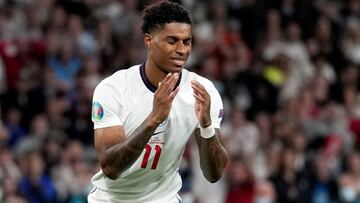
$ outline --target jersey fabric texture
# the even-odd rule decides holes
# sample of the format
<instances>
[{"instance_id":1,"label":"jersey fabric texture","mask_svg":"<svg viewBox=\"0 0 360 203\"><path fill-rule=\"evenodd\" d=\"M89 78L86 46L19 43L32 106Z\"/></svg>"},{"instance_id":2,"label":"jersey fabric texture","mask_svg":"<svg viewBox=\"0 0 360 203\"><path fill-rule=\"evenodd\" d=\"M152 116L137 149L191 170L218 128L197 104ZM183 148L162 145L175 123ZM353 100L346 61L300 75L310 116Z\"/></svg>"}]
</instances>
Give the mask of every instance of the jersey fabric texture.
<instances>
[{"instance_id":1,"label":"jersey fabric texture","mask_svg":"<svg viewBox=\"0 0 360 203\"><path fill-rule=\"evenodd\" d=\"M106 202L117 203L121 203L124 201L119 201L119 198L115 195L117 194L112 194L105 191L99 190L101 189L94 188L89 194L87 199L88 201L88 203L102 203ZM147 201L144 203L182 203L182 201L179 195L177 194L176 194L172 197L167 197L167 196L163 198L157 199L154 201ZM131 201L129 202L133 202L135 201Z\"/></svg>"},{"instance_id":2,"label":"jersey fabric texture","mask_svg":"<svg viewBox=\"0 0 360 203\"><path fill-rule=\"evenodd\" d=\"M178 169L186 143L194 131L199 126L194 108L195 100L190 81L195 80L201 83L206 89L211 97L211 113L212 125L216 128L220 128L220 123L222 119L223 107L221 97L211 81L192 72L183 69L178 84L180 89L172 104L171 110L167 119L158 126L142 153L132 166L124 172L115 180L108 179L101 170L93 176L92 181L93 185L98 189L109 195L113 201L120 202L142 203L147 202L153 202L161 199L168 200L174 197L180 189L182 184ZM93 96L92 119L95 129L122 125L126 136L131 135L135 130L146 118L152 110L154 93L156 89L148 80L145 74L145 64L133 66L128 69L118 71L101 82L96 88Z\"/></svg>"}]
</instances>

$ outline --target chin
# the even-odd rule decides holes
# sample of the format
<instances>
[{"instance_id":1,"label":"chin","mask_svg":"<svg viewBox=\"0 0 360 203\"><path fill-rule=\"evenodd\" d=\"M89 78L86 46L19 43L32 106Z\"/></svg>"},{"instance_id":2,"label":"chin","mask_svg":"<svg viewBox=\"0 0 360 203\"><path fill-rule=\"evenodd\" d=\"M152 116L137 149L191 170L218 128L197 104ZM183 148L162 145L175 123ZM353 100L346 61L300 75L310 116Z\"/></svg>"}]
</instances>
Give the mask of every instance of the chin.
<instances>
[{"instance_id":1,"label":"chin","mask_svg":"<svg viewBox=\"0 0 360 203\"><path fill-rule=\"evenodd\" d=\"M180 73L184 67L185 66L177 66L172 64L172 65L167 66L168 68L167 67L166 72L173 73Z\"/></svg>"},{"instance_id":2,"label":"chin","mask_svg":"<svg viewBox=\"0 0 360 203\"><path fill-rule=\"evenodd\" d=\"M174 68L174 72L181 72L184 67L185 66L180 66L182 67L176 67Z\"/></svg>"},{"instance_id":3,"label":"chin","mask_svg":"<svg viewBox=\"0 0 360 203\"><path fill-rule=\"evenodd\" d=\"M176 73L180 73L184 67L176 67L172 69L171 72Z\"/></svg>"}]
</instances>

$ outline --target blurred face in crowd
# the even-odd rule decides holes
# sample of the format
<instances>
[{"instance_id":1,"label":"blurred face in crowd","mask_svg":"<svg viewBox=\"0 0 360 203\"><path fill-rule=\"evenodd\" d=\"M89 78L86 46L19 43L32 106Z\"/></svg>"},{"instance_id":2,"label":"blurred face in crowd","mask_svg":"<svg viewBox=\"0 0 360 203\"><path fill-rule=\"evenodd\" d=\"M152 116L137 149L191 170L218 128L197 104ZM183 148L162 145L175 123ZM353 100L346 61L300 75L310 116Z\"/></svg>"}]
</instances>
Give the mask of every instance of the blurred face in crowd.
<instances>
[{"instance_id":1,"label":"blurred face in crowd","mask_svg":"<svg viewBox=\"0 0 360 203\"><path fill-rule=\"evenodd\" d=\"M293 151L288 149L286 149L285 151L284 149L283 156L283 160L282 158L284 168L290 170L296 169L295 168L295 155Z\"/></svg>"},{"instance_id":2,"label":"blurred face in crowd","mask_svg":"<svg viewBox=\"0 0 360 203\"><path fill-rule=\"evenodd\" d=\"M233 184L241 184L245 183L250 182L253 180L253 176L252 172L249 167L243 160L239 160L235 159L229 166L229 174L228 172L229 177L229 181Z\"/></svg>"},{"instance_id":3,"label":"blurred face in crowd","mask_svg":"<svg viewBox=\"0 0 360 203\"><path fill-rule=\"evenodd\" d=\"M358 153L354 153L350 155L349 158L348 162L349 168L351 172L351 173L360 175L360 154Z\"/></svg>"},{"instance_id":4,"label":"blurred face in crowd","mask_svg":"<svg viewBox=\"0 0 360 203\"><path fill-rule=\"evenodd\" d=\"M329 159L324 156L325 155L319 154L317 158L315 160L315 167L316 173L319 179L323 181L327 181L331 174L331 170L330 166Z\"/></svg>"},{"instance_id":5,"label":"blurred face in crowd","mask_svg":"<svg viewBox=\"0 0 360 203\"><path fill-rule=\"evenodd\" d=\"M75 52L75 48L74 43L71 39L68 39L64 38L61 45L60 50L61 59L66 62L68 60L73 56Z\"/></svg>"},{"instance_id":6,"label":"blurred face in crowd","mask_svg":"<svg viewBox=\"0 0 360 203\"><path fill-rule=\"evenodd\" d=\"M48 118L44 115L37 115L32 122L32 130L35 135L40 136L45 136L48 132L50 127L49 125Z\"/></svg>"},{"instance_id":7,"label":"blurred face in crowd","mask_svg":"<svg viewBox=\"0 0 360 203\"><path fill-rule=\"evenodd\" d=\"M44 169L44 163L42 158L41 155L35 152L36 153L31 153L28 158L28 174L31 180L36 181L37 181L42 174Z\"/></svg>"},{"instance_id":8,"label":"blurred face in crowd","mask_svg":"<svg viewBox=\"0 0 360 203\"><path fill-rule=\"evenodd\" d=\"M70 17L69 15L68 22L68 29L71 34L75 35L79 35L83 31L83 27L82 20L79 16L75 15L71 15Z\"/></svg>"},{"instance_id":9,"label":"blurred face in crowd","mask_svg":"<svg viewBox=\"0 0 360 203\"><path fill-rule=\"evenodd\" d=\"M300 40L301 34L301 29L299 25L295 23L290 23L288 26L287 31L288 37L290 41L295 41Z\"/></svg>"},{"instance_id":10,"label":"blurred face in crowd","mask_svg":"<svg viewBox=\"0 0 360 203\"><path fill-rule=\"evenodd\" d=\"M146 45L148 49L148 59L158 68L162 71L166 73L171 72L181 72L191 52L192 44L192 34L191 25L184 23L168 23L163 26L163 28L156 29L156 30L149 34L145 34L144 40Z\"/></svg>"},{"instance_id":11,"label":"blurred face in crowd","mask_svg":"<svg viewBox=\"0 0 360 203\"><path fill-rule=\"evenodd\" d=\"M8 176L4 178L3 183L3 190L5 195L8 196L15 195L17 191L17 184L18 184L15 179L10 177L11 176Z\"/></svg>"},{"instance_id":12,"label":"blurred face in crowd","mask_svg":"<svg viewBox=\"0 0 360 203\"><path fill-rule=\"evenodd\" d=\"M296 131L292 139L293 145L294 150L297 152L301 152L305 151L306 147L306 140L305 136L302 132Z\"/></svg>"},{"instance_id":13,"label":"blurred face in crowd","mask_svg":"<svg viewBox=\"0 0 360 203\"><path fill-rule=\"evenodd\" d=\"M347 175L343 175L342 177L341 175L339 182L340 186L339 193L340 199L345 202L354 202L356 198L357 194L356 193L356 180L351 177L352 176Z\"/></svg>"},{"instance_id":14,"label":"blurred face in crowd","mask_svg":"<svg viewBox=\"0 0 360 203\"><path fill-rule=\"evenodd\" d=\"M52 26L59 27L60 27L64 25L66 21L66 14L64 10L61 6L58 6L54 8L52 15L52 22L50 22L54 25Z\"/></svg>"},{"instance_id":15,"label":"blurred face in crowd","mask_svg":"<svg viewBox=\"0 0 360 203\"><path fill-rule=\"evenodd\" d=\"M326 41L330 39L331 33L331 25L329 20L324 17L321 17L318 21L316 27L316 37L321 41Z\"/></svg>"},{"instance_id":16,"label":"blurred face in crowd","mask_svg":"<svg viewBox=\"0 0 360 203\"><path fill-rule=\"evenodd\" d=\"M275 192L273 187L271 183L266 181L260 181L256 184L255 191L255 203L273 203L275 199Z\"/></svg>"}]
</instances>

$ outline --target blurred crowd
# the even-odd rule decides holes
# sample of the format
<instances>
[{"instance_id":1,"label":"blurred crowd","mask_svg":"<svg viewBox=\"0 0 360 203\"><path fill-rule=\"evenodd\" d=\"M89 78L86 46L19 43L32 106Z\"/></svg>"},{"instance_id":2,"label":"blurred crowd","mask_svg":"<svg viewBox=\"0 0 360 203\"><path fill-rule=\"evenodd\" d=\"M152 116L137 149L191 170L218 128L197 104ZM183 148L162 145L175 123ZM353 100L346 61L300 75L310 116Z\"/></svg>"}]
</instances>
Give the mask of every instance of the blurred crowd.
<instances>
[{"instance_id":1,"label":"blurred crowd","mask_svg":"<svg viewBox=\"0 0 360 203\"><path fill-rule=\"evenodd\" d=\"M191 139L186 149L180 169L183 180L181 194L184 203L360 203L360 1L352 0L182 0L182 4L190 10L193 21L193 51L186 67L212 80L222 96L225 108L222 130L223 139L231 158L223 178L215 184L206 183L200 170L196 142ZM99 169L93 145L93 125L90 119L92 94L95 87L103 78L120 69L144 62L146 54L141 31L141 9L156 0L0 0L0 203L84 203L88 192L92 189L90 179Z\"/></svg>"}]
</instances>

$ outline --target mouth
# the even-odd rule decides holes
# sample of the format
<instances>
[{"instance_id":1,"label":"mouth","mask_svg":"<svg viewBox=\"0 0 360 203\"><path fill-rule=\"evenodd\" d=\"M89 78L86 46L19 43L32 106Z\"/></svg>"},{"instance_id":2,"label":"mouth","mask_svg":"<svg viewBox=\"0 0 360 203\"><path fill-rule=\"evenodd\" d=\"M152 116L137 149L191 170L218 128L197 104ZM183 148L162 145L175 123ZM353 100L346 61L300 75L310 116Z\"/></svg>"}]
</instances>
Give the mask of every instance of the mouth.
<instances>
[{"instance_id":1,"label":"mouth","mask_svg":"<svg viewBox=\"0 0 360 203\"><path fill-rule=\"evenodd\" d=\"M179 67L183 67L185 65L186 59L182 58L172 58L171 60L173 61L175 65Z\"/></svg>"}]
</instances>

